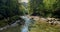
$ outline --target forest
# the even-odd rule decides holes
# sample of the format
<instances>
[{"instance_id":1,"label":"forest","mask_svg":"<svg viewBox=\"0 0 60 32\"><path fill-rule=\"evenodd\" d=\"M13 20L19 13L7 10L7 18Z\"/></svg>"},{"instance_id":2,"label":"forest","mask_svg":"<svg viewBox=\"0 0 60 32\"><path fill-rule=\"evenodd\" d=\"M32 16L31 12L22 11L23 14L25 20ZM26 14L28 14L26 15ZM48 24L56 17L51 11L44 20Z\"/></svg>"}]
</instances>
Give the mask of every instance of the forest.
<instances>
[{"instance_id":1,"label":"forest","mask_svg":"<svg viewBox=\"0 0 60 32\"><path fill-rule=\"evenodd\" d=\"M6 25L10 25L10 24L15 22L16 21L20 19L19 17L21 16L25 16L23 15L27 14L31 16L37 16L45 18L49 18L47 17L52 18L56 18L60 19L60 0L28 0L28 3L24 2L20 2L23 0L0 0L0 27L4 27Z\"/></svg>"}]
</instances>

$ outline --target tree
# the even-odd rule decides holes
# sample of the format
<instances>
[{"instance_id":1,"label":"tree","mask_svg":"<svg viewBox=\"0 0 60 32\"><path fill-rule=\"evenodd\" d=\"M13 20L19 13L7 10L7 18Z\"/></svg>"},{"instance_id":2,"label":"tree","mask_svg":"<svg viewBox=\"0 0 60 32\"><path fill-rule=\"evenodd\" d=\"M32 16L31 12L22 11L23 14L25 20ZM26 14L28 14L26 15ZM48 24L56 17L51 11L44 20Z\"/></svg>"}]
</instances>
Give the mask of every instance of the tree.
<instances>
[{"instance_id":1,"label":"tree","mask_svg":"<svg viewBox=\"0 0 60 32\"><path fill-rule=\"evenodd\" d=\"M59 10L60 12L60 1L59 3L60 0L29 0L29 7L28 5L29 9L29 13L33 14L34 15L38 15L39 13L39 16L48 17L54 17L55 13L57 17L59 13L60 15Z\"/></svg>"},{"instance_id":2,"label":"tree","mask_svg":"<svg viewBox=\"0 0 60 32\"><path fill-rule=\"evenodd\" d=\"M38 15L39 14L40 16L40 12L42 9L43 5L42 1L44 0L30 0L29 3L29 12L34 15ZM41 6L41 10L40 8Z\"/></svg>"},{"instance_id":3,"label":"tree","mask_svg":"<svg viewBox=\"0 0 60 32\"><path fill-rule=\"evenodd\" d=\"M0 15L4 17L3 18L11 17L15 15L18 15L19 9L18 4L18 0L0 0Z\"/></svg>"},{"instance_id":4,"label":"tree","mask_svg":"<svg viewBox=\"0 0 60 32\"><path fill-rule=\"evenodd\" d=\"M3 26L8 25L6 24L10 23L14 21L15 23L16 19L20 18L16 15L20 15L19 4L18 0L0 0L0 27Z\"/></svg>"},{"instance_id":5,"label":"tree","mask_svg":"<svg viewBox=\"0 0 60 32\"><path fill-rule=\"evenodd\" d=\"M53 12L53 16L57 18L60 18L60 0L57 0L57 4L56 2L53 6L55 6L55 11Z\"/></svg>"}]
</instances>

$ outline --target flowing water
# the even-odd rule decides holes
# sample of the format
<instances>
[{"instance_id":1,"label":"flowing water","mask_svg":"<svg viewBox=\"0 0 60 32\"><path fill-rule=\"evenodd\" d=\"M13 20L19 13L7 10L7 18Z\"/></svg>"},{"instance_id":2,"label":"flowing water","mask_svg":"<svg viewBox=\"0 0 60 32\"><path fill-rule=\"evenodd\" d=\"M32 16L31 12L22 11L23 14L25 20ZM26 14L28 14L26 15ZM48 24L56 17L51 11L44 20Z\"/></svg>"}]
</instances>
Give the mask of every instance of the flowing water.
<instances>
[{"instance_id":1,"label":"flowing water","mask_svg":"<svg viewBox=\"0 0 60 32\"><path fill-rule=\"evenodd\" d=\"M28 32L28 27L30 23L31 25L31 21L29 17L27 16L22 16L22 17L25 21L25 23L22 27L21 32Z\"/></svg>"},{"instance_id":2,"label":"flowing water","mask_svg":"<svg viewBox=\"0 0 60 32\"><path fill-rule=\"evenodd\" d=\"M24 25L23 24L20 30L21 32L29 32L29 25L32 24L32 22L35 22L30 18L28 16L21 16L22 19L24 19L25 22ZM7 29L7 31L11 31L11 32L14 32L15 31L15 32L20 29L15 28L11 28L11 30L6 28ZM20 22L20 20L17 21L11 25L10 27L13 27L16 26L17 22ZM7 32L5 31L5 32ZM9 28L9 27L8 28ZM17 30L16 29L17 29ZM11 30L12 30L12 31ZM16 30L16 31L15 30ZM3 32L4 32L4 31Z\"/></svg>"}]
</instances>

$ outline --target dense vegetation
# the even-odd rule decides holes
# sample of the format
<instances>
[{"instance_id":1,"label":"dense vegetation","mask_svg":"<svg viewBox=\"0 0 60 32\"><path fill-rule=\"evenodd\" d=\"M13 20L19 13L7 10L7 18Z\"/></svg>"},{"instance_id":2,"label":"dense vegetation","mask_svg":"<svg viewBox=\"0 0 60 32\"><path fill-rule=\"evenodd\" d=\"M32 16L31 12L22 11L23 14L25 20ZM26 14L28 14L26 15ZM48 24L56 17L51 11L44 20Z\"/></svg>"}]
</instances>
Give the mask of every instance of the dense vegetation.
<instances>
[{"instance_id":1,"label":"dense vegetation","mask_svg":"<svg viewBox=\"0 0 60 32\"><path fill-rule=\"evenodd\" d=\"M11 22L15 23L14 22L19 19L19 16L24 15L27 7L26 5L27 5L24 1L22 4L21 0L0 0L0 26L4 26L11 23Z\"/></svg>"},{"instance_id":2,"label":"dense vegetation","mask_svg":"<svg viewBox=\"0 0 60 32\"><path fill-rule=\"evenodd\" d=\"M21 0L17 1L19 0L0 0L0 26L3 26L10 23L15 21L15 20L19 19L20 14L21 15L24 15L25 13L29 13L29 15L39 16L44 17L53 17L60 18L60 0L29 0L29 2L27 3L23 2L25 3L21 3L20 4Z\"/></svg>"},{"instance_id":3,"label":"dense vegetation","mask_svg":"<svg viewBox=\"0 0 60 32\"><path fill-rule=\"evenodd\" d=\"M60 0L28 0L29 2L28 3L24 2L21 2L21 0L0 0L0 27L2 27L6 25L10 25L15 22L15 21L20 20L20 16L23 15L25 15L25 13L29 15L37 16L44 17L51 17L60 18ZM47 23L46 23L43 21L35 21L35 23L29 27L32 29L28 32L60 32L60 26L59 25L53 26L55 25L51 25ZM2 31L4 32L20 32L20 30L21 26L15 26L17 27L7 29L7 30ZM23 24L19 22L18 24Z\"/></svg>"},{"instance_id":4,"label":"dense vegetation","mask_svg":"<svg viewBox=\"0 0 60 32\"><path fill-rule=\"evenodd\" d=\"M0 26L2 25L3 26L8 23L9 21L12 22L12 20L16 20L18 14L19 15L20 14L20 10L19 10L19 3L18 3L18 0L0 0ZM12 20L10 20L11 18ZM16 16L16 17L15 17ZM15 18L15 19L14 19Z\"/></svg>"},{"instance_id":5,"label":"dense vegetation","mask_svg":"<svg viewBox=\"0 0 60 32\"><path fill-rule=\"evenodd\" d=\"M16 0L0 0L0 19L7 18L7 17L11 17L18 14L19 10L18 5L18 1Z\"/></svg>"},{"instance_id":6,"label":"dense vegetation","mask_svg":"<svg viewBox=\"0 0 60 32\"><path fill-rule=\"evenodd\" d=\"M55 17L60 18L60 12L59 14L60 10L60 1L59 3L60 0L29 0L29 6L28 4L30 14L34 15L38 15L44 17Z\"/></svg>"}]
</instances>

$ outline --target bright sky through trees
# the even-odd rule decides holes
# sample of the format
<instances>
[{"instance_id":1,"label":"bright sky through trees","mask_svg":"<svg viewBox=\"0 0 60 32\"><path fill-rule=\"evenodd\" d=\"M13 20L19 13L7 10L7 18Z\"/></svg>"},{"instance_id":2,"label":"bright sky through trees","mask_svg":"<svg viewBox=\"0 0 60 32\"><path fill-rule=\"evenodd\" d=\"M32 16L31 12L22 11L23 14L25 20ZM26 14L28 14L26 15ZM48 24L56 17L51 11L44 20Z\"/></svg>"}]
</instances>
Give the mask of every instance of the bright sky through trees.
<instances>
[{"instance_id":1,"label":"bright sky through trees","mask_svg":"<svg viewBox=\"0 0 60 32\"><path fill-rule=\"evenodd\" d=\"M28 0L22 0L20 1L28 3Z\"/></svg>"}]
</instances>

